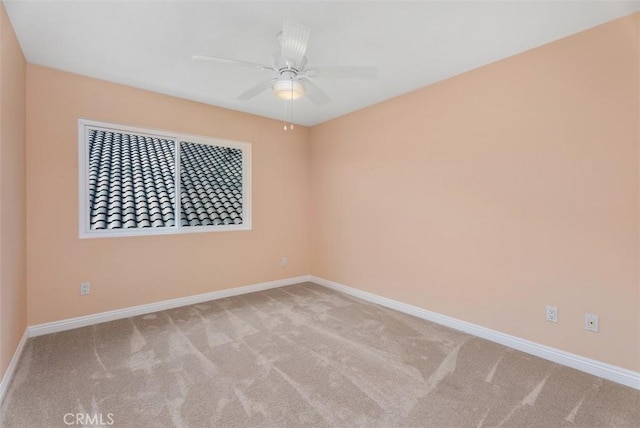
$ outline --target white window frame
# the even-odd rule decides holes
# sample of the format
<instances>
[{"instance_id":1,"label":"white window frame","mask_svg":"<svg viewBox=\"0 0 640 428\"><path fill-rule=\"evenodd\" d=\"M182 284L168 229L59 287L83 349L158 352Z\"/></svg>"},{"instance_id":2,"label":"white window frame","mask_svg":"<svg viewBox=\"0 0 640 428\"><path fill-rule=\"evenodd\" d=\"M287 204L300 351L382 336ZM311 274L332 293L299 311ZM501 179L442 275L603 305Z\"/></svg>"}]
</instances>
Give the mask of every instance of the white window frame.
<instances>
[{"instance_id":1,"label":"white window frame","mask_svg":"<svg viewBox=\"0 0 640 428\"><path fill-rule=\"evenodd\" d=\"M80 239L142 236L231 231L252 230L251 212L251 143L202 136L183 134L174 132L129 126L84 119L78 119L79 173L79 235ZM176 161L175 172L175 226L154 228L95 230L90 230L89 195L89 158L88 141L90 129L102 129L106 131L139 134L162 139L173 140L175 144ZM240 149L242 153L243 207L242 224L196 226L181 226L180 191L180 141Z\"/></svg>"}]
</instances>

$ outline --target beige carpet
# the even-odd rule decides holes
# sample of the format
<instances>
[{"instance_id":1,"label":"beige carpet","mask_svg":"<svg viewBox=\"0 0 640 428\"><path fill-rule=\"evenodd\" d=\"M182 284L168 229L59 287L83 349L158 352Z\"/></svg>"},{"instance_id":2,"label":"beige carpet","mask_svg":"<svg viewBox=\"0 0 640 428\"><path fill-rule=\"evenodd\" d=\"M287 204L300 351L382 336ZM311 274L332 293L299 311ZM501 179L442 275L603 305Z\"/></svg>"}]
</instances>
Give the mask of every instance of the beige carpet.
<instances>
[{"instance_id":1,"label":"beige carpet","mask_svg":"<svg viewBox=\"0 0 640 428\"><path fill-rule=\"evenodd\" d=\"M317 286L307 283L162 312L29 339L10 390L0 410L1 427L63 427L80 413L120 427L296 426L429 427L531 426L546 427L569 427L640 426L640 392L526 354Z\"/></svg>"}]
</instances>

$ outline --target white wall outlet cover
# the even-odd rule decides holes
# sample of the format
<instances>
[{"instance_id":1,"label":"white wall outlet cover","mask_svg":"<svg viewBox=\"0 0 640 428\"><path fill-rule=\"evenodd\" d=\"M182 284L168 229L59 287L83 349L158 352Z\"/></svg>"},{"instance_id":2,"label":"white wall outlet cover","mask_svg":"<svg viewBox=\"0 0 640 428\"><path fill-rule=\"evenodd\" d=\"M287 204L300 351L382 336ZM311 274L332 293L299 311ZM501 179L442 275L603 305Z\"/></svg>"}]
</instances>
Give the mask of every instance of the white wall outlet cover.
<instances>
[{"instance_id":1,"label":"white wall outlet cover","mask_svg":"<svg viewBox=\"0 0 640 428\"><path fill-rule=\"evenodd\" d=\"M599 320L597 315L593 314L587 314L589 313L585 314L585 329L589 331L596 332L600 331L599 330Z\"/></svg>"},{"instance_id":2,"label":"white wall outlet cover","mask_svg":"<svg viewBox=\"0 0 640 428\"><path fill-rule=\"evenodd\" d=\"M285 256L281 258L281 265L283 266L287 266L288 262L288 258Z\"/></svg>"},{"instance_id":3,"label":"white wall outlet cover","mask_svg":"<svg viewBox=\"0 0 640 428\"><path fill-rule=\"evenodd\" d=\"M90 294L90 283L88 282L82 282L80 285L80 293L81 295L85 295Z\"/></svg>"},{"instance_id":4,"label":"white wall outlet cover","mask_svg":"<svg viewBox=\"0 0 640 428\"><path fill-rule=\"evenodd\" d=\"M558 308L554 306L546 306L545 308L546 320L552 322L557 323L559 314L558 313Z\"/></svg>"}]
</instances>

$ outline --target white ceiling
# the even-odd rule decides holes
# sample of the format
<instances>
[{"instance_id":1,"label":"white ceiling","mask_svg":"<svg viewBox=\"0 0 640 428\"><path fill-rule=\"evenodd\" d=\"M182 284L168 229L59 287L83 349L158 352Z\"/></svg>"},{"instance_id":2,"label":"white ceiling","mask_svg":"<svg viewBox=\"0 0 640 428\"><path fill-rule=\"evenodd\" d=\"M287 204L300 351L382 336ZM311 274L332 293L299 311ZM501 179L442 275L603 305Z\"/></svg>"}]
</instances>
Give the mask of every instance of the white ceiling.
<instances>
[{"instance_id":1,"label":"white ceiling","mask_svg":"<svg viewBox=\"0 0 640 428\"><path fill-rule=\"evenodd\" d=\"M271 55L279 49L276 37L284 19L311 27L312 35L307 54L310 65L374 65L380 68L380 79L373 81L314 79L333 100L320 108L304 98L294 103L294 123L314 125L438 81L640 10L640 1L427 1L411 2L389 1L365 2L300 1L294 2L256 1L47 1L3 0L28 62L276 119L284 117L284 103L268 91L249 101L239 101L234 98L253 85L270 77L269 72L192 61L192 54L220 56L267 64Z\"/></svg>"}]
</instances>

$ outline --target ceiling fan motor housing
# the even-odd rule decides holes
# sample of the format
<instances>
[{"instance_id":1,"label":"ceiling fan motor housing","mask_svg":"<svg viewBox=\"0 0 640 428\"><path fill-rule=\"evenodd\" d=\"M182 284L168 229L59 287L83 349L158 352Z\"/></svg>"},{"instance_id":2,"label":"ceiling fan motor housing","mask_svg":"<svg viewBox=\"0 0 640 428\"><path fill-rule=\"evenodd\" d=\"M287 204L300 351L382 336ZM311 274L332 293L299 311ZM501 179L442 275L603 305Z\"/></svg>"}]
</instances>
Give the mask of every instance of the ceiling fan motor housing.
<instances>
[{"instance_id":1,"label":"ceiling fan motor housing","mask_svg":"<svg viewBox=\"0 0 640 428\"><path fill-rule=\"evenodd\" d=\"M307 64L307 59L308 58L304 57L298 62L282 57L281 53L275 53L272 58L272 64L274 69L278 71L282 76L286 72L293 72L297 75L299 73L303 72Z\"/></svg>"}]
</instances>

